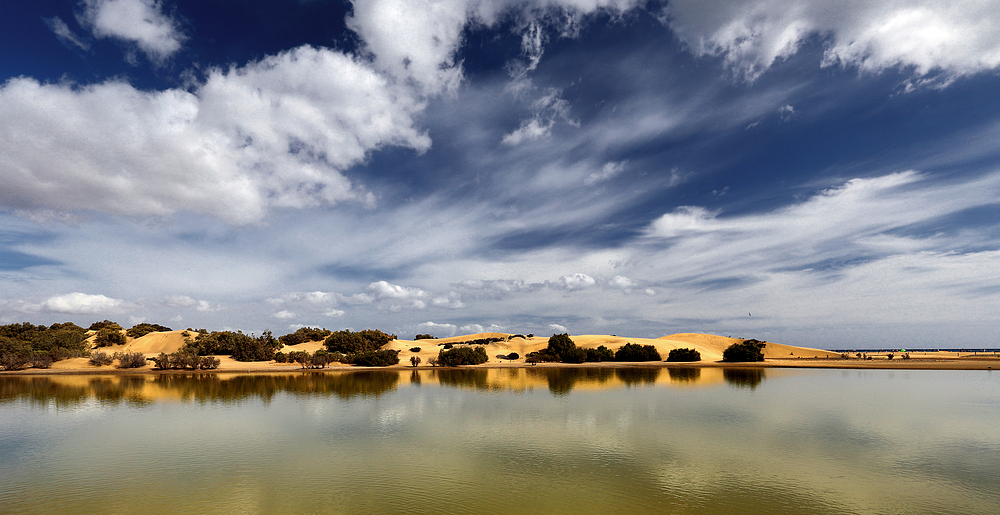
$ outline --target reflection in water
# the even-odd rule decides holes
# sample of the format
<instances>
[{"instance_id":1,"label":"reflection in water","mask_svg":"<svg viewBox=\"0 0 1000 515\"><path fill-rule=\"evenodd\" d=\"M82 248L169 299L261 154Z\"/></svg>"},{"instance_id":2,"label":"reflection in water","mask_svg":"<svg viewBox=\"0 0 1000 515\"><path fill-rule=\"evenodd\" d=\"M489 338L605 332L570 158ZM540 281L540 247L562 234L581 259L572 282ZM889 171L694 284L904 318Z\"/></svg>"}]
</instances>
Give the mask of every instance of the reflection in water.
<instances>
[{"instance_id":1,"label":"reflection in water","mask_svg":"<svg viewBox=\"0 0 1000 515\"><path fill-rule=\"evenodd\" d=\"M725 368L722 370L724 379L730 385L739 388L745 388L754 389L765 379L765 372L763 368Z\"/></svg>"},{"instance_id":2,"label":"reflection in water","mask_svg":"<svg viewBox=\"0 0 1000 515\"><path fill-rule=\"evenodd\" d=\"M636 386L651 385L655 384L661 372L661 368L615 368L615 376L627 386Z\"/></svg>"},{"instance_id":3,"label":"reflection in water","mask_svg":"<svg viewBox=\"0 0 1000 515\"><path fill-rule=\"evenodd\" d=\"M67 407L79 404L87 399L90 395L90 389L85 386L71 386L58 384L45 377L0 377L0 404L18 401L26 401L33 405L44 405L53 404L57 407Z\"/></svg>"},{"instance_id":4,"label":"reflection in water","mask_svg":"<svg viewBox=\"0 0 1000 515\"><path fill-rule=\"evenodd\" d=\"M550 392L554 395L559 396L567 394L579 383L605 384L614 377L614 370L606 368L526 368L528 378L538 378L546 380Z\"/></svg>"},{"instance_id":5,"label":"reflection in water","mask_svg":"<svg viewBox=\"0 0 1000 515\"><path fill-rule=\"evenodd\" d=\"M695 383L701 378L701 368L693 367L689 367L679 368L671 367L667 369L670 380L674 382L683 383Z\"/></svg>"}]
</instances>

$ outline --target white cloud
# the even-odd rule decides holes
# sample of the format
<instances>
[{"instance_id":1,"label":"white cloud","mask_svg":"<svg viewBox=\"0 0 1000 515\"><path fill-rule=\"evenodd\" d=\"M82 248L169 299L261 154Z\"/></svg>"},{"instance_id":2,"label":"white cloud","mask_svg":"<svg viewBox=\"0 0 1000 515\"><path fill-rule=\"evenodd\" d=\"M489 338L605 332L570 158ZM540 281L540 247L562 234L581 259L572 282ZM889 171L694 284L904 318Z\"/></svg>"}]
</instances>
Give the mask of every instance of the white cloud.
<instances>
[{"instance_id":1,"label":"white cloud","mask_svg":"<svg viewBox=\"0 0 1000 515\"><path fill-rule=\"evenodd\" d=\"M331 309L324 312L323 315L327 317L334 317L334 318L343 316L345 314L345 310Z\"/></svg>"},{"instance_id":2,"label":"white cloud","mask_svg":"<svg viewBox=\"0 0 1000 515\"><path fill-rule=\"evenodd\" d=\"M198 300L196 306L196 310L200 312L212 312L221 310L222 308L221 306L215 305L205 300Z\"/></svg>"},{"instance_id":3,"label":"white cloud","mask_svg":"<svg viewBox=\"0 0 1000 515\"><path fill-rule=\"evenodd\" d=\"M555 332L556 333L560 334L569 333L568 329L565 326L558 324L553 323L548 325L549 329Z\"/></svg>"},{"instance_id":4,"label":"white cloud","mask_svg":"<svg viewBox=\"0 0 1000 515\"><path fill-rule=\"evenodd\" d=\"M274 312L273 317L280 319L291 319L296 317L297 315L293 312L286 310L282 310L275 313Z\"/></svg>"},{"instance_id":5,"label":"white cloud","mask_svg":"<svg viewBox=\"0 0 1000 515\"><path fill-rule=\"evenodd\" d=\"M550 135L552 129L558 121L563 121L572 126L578 126L580 123L570 118L570 105L565 99L561 98L561 91L554 89L549 89L546 93L532 102L531 109L533 113L529 119L522 121L519 128L503 136L501 143L513 146L546 138Z\"/></svg>"},{"instance_id":6,"label":"white cloud","mask_svg":"<svg viewBox=\"0 0 1000 515\"><path fill-rule=\"evenodd\" d=\"M370 283L367 290L379 298L398 299L411 299L423 297L425 292L417 288L406 287L382 281Z\"/></svg>"},{"instance_id":7,"label":"white cloud","mask_svg":"<svg viewBox=\"0 0 1000 515\"><path fill-rule=\"evenodd\" d=\"M458 329L456 325L447 323L437 323L430 321L418 324L418 327L450 336L454 335Z\"/></svg>"},{"instance_id":8,"label":"white cloud","mask_svg":"<svg viewBox=\"0 0 1000 515\"><path fill-rule=\"evenodd\" d=\"M664 20L697 55L721 55L728 65L751 81L777 61L795 54L808 37L821 36L828 41L822 65L840 64L871 72L897 67L911 68L918 77L940 72L948 76L968 75L997 68L1000 64L1000 11L994 2L974 0L943 2L932 0L902 0L891 2L855 0L833 3L802 0L673 0L667 7Z\"/></svg>"},{"instance_id":9,"label":"white cloud","mask_svg":"<svg viewBox=\"0 0 1000 515\"><path fill-rule=\"evenodd\" d=\"M632 288L635 285L633 281L627 277L621 276L615 276L611 281L611 284L619 288L626 289Z\"/></svg>"},{"instance_id":10,"label":"white cloud","mask_svg":"<svg viewBox=\"0 0 1000 515\"><path fill-rule=\"evenodd\" d=\"M576 273L560 277L559 281L565 288L572 289L581 289L590 287L596 284L596 280L592 277L586 274L580 273Z\"/></svg>"},{"instance_id":11,"label":"white cloud","mask_svg":"<svg viewBox=\"0 0 1000 515\"><path fill-rule=\"evenodd\" d=\"M15 78L0 86L0 174L9 179L0 195L0 202L27 211L71 211L94 210L130 216L168 215L181 210L210 215L238 225L259 221L271 207L304 208L350 200L372 204L372 194L353 186L341 171L364 160L370 150L395 145L424 151L431 144L428 137L414 128L411 116L424 107L355 58L334 51L303 46L236 69L210 71L207 81L193 92L176 89L154 92L140 91L119 79L84 87L61 84L41 84L29 78Z\"/></svg>"},{"instance_id":12,"label":"white cloud","mask_svg":"<svg viewBox=\"0 0 1000 515\"><path fill-rule=\"evenodd\" d=\"M68 26L62 19L58 17L48 18L44 19L45 23L60 40L73 45L83 50L90 50L90 45L68 27Z\"/></svg>"},{"instance_id":13,"label":"white cloud","mask_svg":"<svg viewBox=\"0 0 1000 515\"><path fill-rule=\"evenodd\" d=\"M111 37L136 44L152 61L161 62L179 50L185 38L180 32L176 22L162 11L162 2L155 0L84 0L84 10L79 17L81 24L91 29L95 36L99 38Z\"/></svg>"},{"instance_id":14,"label":"white cloud","mask_svg":"<svg viewBox=\"0 0 1000 515\"><path fill-rule=\"evenodd\" d=\"M112 298L102 295L88 294L76 292L50 297L35 307L39 311L54 313L67 314L110 315L123 313L127 310L128 306L123 300Z\"/></svg>"},{"instance_id":15,"label":"white cloud","mask_svg":"<svg viewBox=\"0 0 1000 515\"><path fill-rule=\"evenodd\" d=\"M165 306L174 307L189 307L194 305L198 302L196 300L190 297L182 295L170 295L165 297L163 302Z\"/></svg>"},{"instance_id":16,"label":"white cloud","mask_svg":"<svg viewBox=\"0 0 1000 515\"><path fill-rule=\"evenodd\" d=\"M608 180L620 174L625 168L627 161L620 161L618 162L608 162L604 164L600 172L596 172L587 177L584 181L584 185L591 185Z\"/></svg>"},{"instance_id":17,"label":"white cloud","mask_svg":"<svg viewBox=\"0 0 1000 515\"><path fill-rule=\"evenodd\" d=\"M439 307L444 307L454 309L460 309L465 307L465 305L461 300L460 295L454 292L450 292L448 295L434 298L432 301L432 305Z\"/></svg>"}]
</instances>

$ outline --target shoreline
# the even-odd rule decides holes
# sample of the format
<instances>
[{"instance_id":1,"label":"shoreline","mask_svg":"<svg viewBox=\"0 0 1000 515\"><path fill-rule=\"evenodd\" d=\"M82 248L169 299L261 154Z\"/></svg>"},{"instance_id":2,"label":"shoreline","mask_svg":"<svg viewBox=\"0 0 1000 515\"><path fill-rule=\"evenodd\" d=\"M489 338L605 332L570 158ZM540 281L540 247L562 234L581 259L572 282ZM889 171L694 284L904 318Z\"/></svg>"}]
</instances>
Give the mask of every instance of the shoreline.
<instances>
[{"instance_id":1,"label":"shoreline","mask_svg":"<svg viewBox=\"0 0 1000 515\"><path fill-rule=\"evenodd\" d=\"M340 372L442 370L572 368L606 368L610 369L629 368L780 368L886 370L1000 370L1000 358L992 357L894 360L828 359L813 358L793 359L766 359L762 362L600 362L576 364L564 363L541 363L533 365L522 362L502 363L492 363L455 367L410 366L401 364L385 367L365 367L349 365L336 365L318 369L276 363L249 362L249 367L231 366L209 370L155 370L147 366L135 369L108 367L30 369L11 371L0 371L0 376L105 375L178 375L201 374L267 374L300 372L317 373Z\"/></svg>"}]
</instances>

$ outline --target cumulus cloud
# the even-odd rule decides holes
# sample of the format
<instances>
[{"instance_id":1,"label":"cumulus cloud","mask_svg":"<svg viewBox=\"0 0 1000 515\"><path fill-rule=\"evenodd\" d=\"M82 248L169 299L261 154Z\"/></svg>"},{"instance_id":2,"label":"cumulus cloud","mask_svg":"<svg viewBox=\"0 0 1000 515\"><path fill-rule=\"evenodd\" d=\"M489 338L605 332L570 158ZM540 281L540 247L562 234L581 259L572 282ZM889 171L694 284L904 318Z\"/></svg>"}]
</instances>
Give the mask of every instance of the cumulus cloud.
<instances>
[{"instance_id":1,"label":"cumulus cloud","mask_svg":"<svg viewBox=\"0 0 1000 515\"><path fill-rule=\"evenodd\" d=\"M559 281L561 285L568 289L581 289L590 287L596 285L596 280L592 277L583 273L575 273L573 274L560 277Z\"/></svg>"},{"instance_id":2,"label":"cumulus cloud","mask_svg":"<svg viewBox=\"0 0 1000 515\"><path fill-rule=\"evenodd\" d=\"M370 283L367 290L379 298L400 299L410 299L423 297L425 293L422 289L407 287L390 283L386 281L379 281Z\"/></svg>"},{"instance_id":3,"label":"cumulus cloud","mask_svg":"<svg viewBox=\"0 0 1000 515\"><path fill-rule=\"evenodd\" d=\"M288 310L282 310L275 313L274 312L273 317L280 319L291 319L297 316L295 313Z\"/></svg>"},{"instance_id":4,"label":"cumulus cloud","mask_svg":"<svg viewBox=\"0 0 1000 515\"><path fill-rule=\"evenodd\" d=\"M564 326L559 324L552 323L548 325L549 329L557 333L561 334L568 333L568 329Z\"/></svg>"},{"instance_id":5,"label":"cumulus cloud","mask_svg":"<svg viewBox=\"0 0 1000 515\"><path fill-rule=\"evenodd\" d=\"M161 62L179 50L185 38L180 31L176 22L162 11L162 2L155 0L83 0L84 9L79 18L81 25L88 27L97 38L113 38L135 44L153 61Z\"/></svg>"},{"instance_id":6,"label":"cumulus cloud","mask_svg":"<svg viewBox=\"0 0 1000 515\"><path fill-rule=\"evenodd\" d=\"M437 323L430 321L418 324L418 327L440 334L446 334L447 336L451 336L455 334L458 328L456 325L447 323Z\"/></svg>"},{"instance_id":7,"label":"cumulus cloud","mask_svg":"<svg viewBox=\"0 0 1000 515\"><path fill-rule=\"evenodd\" d=\"M721 55L730 67L749 80L755 79L777 61L793 55L808 38L818 36L828 41L822 64L852 66L864 71L876 72L895 67L912 68L916 75L923 76L940 72L948 76L962 76L1000 67L1000 12L993 3L974 0L943 2L931 0L903 0L889 3L852 0L835 4L805 0L673 0L666 7L665 21L697 55Z\"/></svg>"},{"instance_id":8,"label":"cumulus cloud","mask_svg":"<svg viewBox=\"0 0 1000 515\"><path fill-rule=\"evenodd\" d=\"M97 294L88 294L76 292L67 294L50 297L35 307L38 311L53 313L70 314L102 315L121 314L128 310L128 306L125 301Z\"/></svg>"},{"instance_id":9,"label":"cumulus cloud","mask_svg":"<svg viewBox=\"0 0 1000 515\"><path fill-rule=\"evenodd\" d=\"M334 309L330 309L322 313L325 316L334 318L343 316L346 312L343 310Z\"/></svg>"},{"instance_id":10,"label":"cumulus cloud","mask_svg":"<svg viewBox=\"0 0 1000 515\"><path fill-rule=\"evenodd\" d=\"M432 305L436 307L444 307L454 309L460 309L465 307L465 305L461 300L460 295L454 292L450 292L448 295L437 297L432 300Z\"/></svg>"},{"instance_id":11,"label":"cumulus cloud","mask_svg":"<svg viewBox=\"0 0 1000 515\"><path fill-rule=\"evenodd\" d=\"M42 84L30 78L15 78L0 86L0 174L9 179L0 196L0 202L23 210L99 211L132 216L166 215L182 210L214 216L235 224L256 223L273 207L309 207L351 200L372 204L372 194L355 187L341 171L364 160L370 151L391 144L423 151L431 145L428 136L414 128L412 115L423 106L358 60L331 50L303 46L242 67L211 71L206 82L193 92L176 89L154 92L141 91L118 79L82 88L66 84Z\"/></svg>"}]
</instances>

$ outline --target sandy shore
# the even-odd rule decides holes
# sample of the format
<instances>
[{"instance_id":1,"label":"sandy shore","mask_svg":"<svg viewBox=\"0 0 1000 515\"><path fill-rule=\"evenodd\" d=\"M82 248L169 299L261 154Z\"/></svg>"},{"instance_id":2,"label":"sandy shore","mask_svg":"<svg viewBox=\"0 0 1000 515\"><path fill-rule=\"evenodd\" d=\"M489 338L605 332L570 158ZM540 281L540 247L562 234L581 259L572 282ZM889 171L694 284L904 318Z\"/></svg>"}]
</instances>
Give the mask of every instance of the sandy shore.
<instances>
[{"instance_id":1,"label":"sandy shore","mask_svg":"<svg viewBox=\"0 0 1000 515\"><path fill-rule=\"evenodd\" d=\"M529 352L541 350L547 346L548 337L524 337L502 333L480 333L441 339L419 340L394 340L385 347L399 351L400 364L382 369L411 370L410 357L420 358L419 370L430 369L429 363L446 344L457 345L479 339L492 338L501 340L484 345L491 360L484 364L466 368L545 368L556 367L579 368L616 368L631 367L654 368L790 368L984 370L1000 369L1000 355L948 352L910 351L908 359L903 359L899 352L890 360L886 354L870 354L872 359L844 358L837 352L768 342L765 347L765 361L752 363L722 363L722 350L740 340L729 337L692 333L680 333L655 339L622 337L613 335L580 335L571 337L578 347L595 348L602 345L614 350L626 343L655 346L663 358L674 348L692 348L699 351L703 361L688 363L648 362L634 363L607 362L576 364L553 363L527 364L524 358ZM195 371L155 371L150 363L141 368L121 369L111 366L96 367L90 364L88 358L71 358L54 363L50 369L32 369L0 372L0 375L104 374L181 374ZM176 352L184 344L182 330L150 334L138 339L129 339L125 345L95 349L112 354L116 352L140 352L149 358L163 352ZM238 362L227 356L219 356L219 369L197 373L257 373L292 372L302 370L299 364L268 362ZM282 352L303 351L312 353L324 346L318 341L283 347ZM335 363L322 370L339 371L372 369ZM514 352L519 353L519 360L500 358Z\"/></svg>"}]
</instances>

